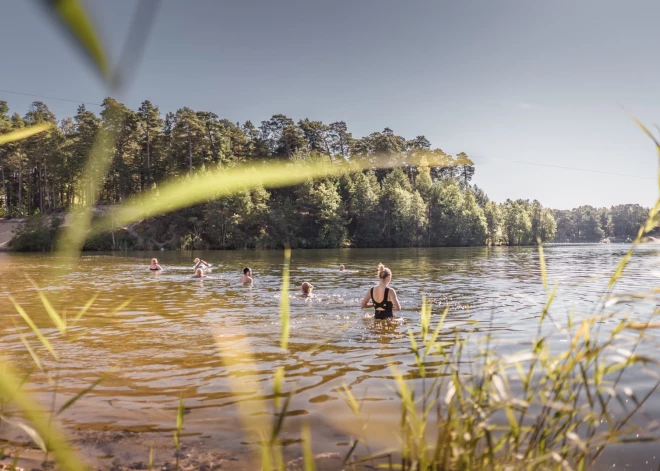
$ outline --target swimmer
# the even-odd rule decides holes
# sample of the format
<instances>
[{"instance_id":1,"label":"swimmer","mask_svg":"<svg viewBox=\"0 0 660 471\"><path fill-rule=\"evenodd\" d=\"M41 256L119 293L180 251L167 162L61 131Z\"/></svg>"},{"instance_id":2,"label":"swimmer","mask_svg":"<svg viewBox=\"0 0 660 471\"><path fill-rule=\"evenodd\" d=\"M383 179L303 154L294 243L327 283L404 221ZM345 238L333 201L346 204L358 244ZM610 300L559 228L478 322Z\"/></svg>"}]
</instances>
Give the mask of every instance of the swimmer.
<instances>
[{"instance_id":1,"label":"swimmer","mask_svg":"<svg viewBox=\"0 0 660 471\"><path fill-rule=\"evenodd\" d=\"M240 283L248 284L253 282L251 269L249 267L245 267L243 270L243 275L240 279Z\"/></svg>"},{"instance_id":2,"label":"swimmer","mask_svg":"<svg viewBox=\"0 0 660 471\"><path fill-rule=\"evenodd\" d=\"M302 297L308 297L312 295L312 290L314 289L313 285L307 282L303 282L301 288Z\"/></svg>"},{"instance_id":3,"label":"swimmer","mask_svg":"<svg viewBox=\"0 0 660 471\"><path fill-rule=\"evenodd\" d=\"M195 273L196 274L191 277L193 278L205 278L206 276L201 268L198 268Z\"/></svg>"},{"instance_id":4,"label":"swimmer","mask_svg":"<svg viewBox=\"0 0 660 471\"><path fill-rule=\"evenodd\" d=\"M341 272L345 271L345 267L342 263L339 267L339 271Z\"/></svg>"},{"instance_id":5,"label":"swimmer","mask_svg":"<svg viewBox=\"0 0 660 471\"><path fill-rule=\"evenodd\" d=\"M153 271L163 270L162 269L162 267L158 264L158 260L156 258L152 258L151 261L151 263L149 269Z\"/></svg>"},{"instance_id":6,"label":"swimmer","mask_svg":"<svg viewBox=\"0 0 660 471\"><path fill-rule=\"evenodd\" d=\"M212 266L208 263L198 258L195 258L194 261L195 265L193 269L195 270L200 269L204 269Z\"/></svg>"},{"instance_id":7,"label":"swimmer","mask_svg":"<svg viewBox=\"0 0 660 471\"><path fill-rule=\"evenodd\" d=\"M365 296L361 303L361 308L375 308L375 319L387 319L394 318L393 311L400 311L401 307L394 289L389 288L392 276L390 268L385 268L383 264L378 264L378 270L379 284L371 289ZM375 298L382 299L378 303Z\"/></svg>"}]
</instances>

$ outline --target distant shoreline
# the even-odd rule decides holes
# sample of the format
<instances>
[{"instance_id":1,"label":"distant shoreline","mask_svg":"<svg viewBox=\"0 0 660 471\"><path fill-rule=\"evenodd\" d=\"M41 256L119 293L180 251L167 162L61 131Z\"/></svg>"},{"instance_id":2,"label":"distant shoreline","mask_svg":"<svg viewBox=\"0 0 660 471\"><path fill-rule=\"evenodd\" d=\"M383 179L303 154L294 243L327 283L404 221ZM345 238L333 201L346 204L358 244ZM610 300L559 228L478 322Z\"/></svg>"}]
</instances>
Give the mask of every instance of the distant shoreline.
<instances>
[{"instance_id":1,"label":"distant shoreline","mask_svg":"<svg viewBox=\"0 0 660 471\"><path fill-rule=\"evenodd\" d=\"M31 253L43 253L43 251L34 250L30 251L14 251L9 247L9 243L14 235L17 229L24 224L28 219L4 219L0 220L0 252ZM198 251L210 250L225 251L230 251L277 250L281 250L277 248L258 248L236 249L173 249L164 247L160 249L151 249L153 250L131 248L127 249L121 248L116 249L100 250L88 249L83 251L88 254L96 252L178 252L183 250ZM455 246L427 246L405 247L347 247L325 248L330 250L339 249L363 249L408 248L416 249L419 248L483 248L506 247L535 247L535 245L479 245L463 246L457 245ZM599 242L544 242L543 247L566 246L577 246L608 245L613 244L617 245L630 244L632 241L613 241L606 239ZM660 239L656 239L650 237L642 243L660 243ZM294 250L314 250L323 248L298 248Z\"/></svg>"}]
</instances>

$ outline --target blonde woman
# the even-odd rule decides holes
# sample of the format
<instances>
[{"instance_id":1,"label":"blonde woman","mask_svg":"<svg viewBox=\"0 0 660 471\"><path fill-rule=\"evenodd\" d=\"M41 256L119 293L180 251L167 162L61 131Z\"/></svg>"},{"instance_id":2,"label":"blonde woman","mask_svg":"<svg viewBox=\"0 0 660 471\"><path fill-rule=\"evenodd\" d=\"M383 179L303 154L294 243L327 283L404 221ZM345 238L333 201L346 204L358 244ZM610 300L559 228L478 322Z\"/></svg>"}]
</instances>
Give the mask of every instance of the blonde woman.
<instances>
[{"instance_id":1,"label":"blonde woman","mask_svg":"<svg viewBox=\"0 0 660 471\"><path fill-rule=\"evenodd\" d=\"M162 267L158 264L158 260L156 258L152 258L151 261L151 263L149 269L152 271L157 271L162 270Z\"/></svg>"},{"instance_id":2,"label":"blonde woman","mask_svg":"<svg viewBox=\"0 0 660 471\"><path fill-rule=\"evenodd\" d=\"M400 311L401 307L396 293L394 289L389 288L392 276L391 270L382 264L378 264L378 272L379 284L370 289L361 302L361 309L374 307L375 311L375 319L386 319L394 317L393 311Z\"/></svg>"}]
</instances>

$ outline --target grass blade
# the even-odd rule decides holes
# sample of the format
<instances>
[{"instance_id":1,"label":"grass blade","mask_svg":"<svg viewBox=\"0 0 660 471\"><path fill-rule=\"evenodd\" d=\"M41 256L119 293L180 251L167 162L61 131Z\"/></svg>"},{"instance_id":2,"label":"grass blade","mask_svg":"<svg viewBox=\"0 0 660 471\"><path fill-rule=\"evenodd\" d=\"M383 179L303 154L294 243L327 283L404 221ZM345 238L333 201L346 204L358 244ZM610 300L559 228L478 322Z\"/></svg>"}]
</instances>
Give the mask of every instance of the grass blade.
<instances>
[{"instance_id":1,"label":"grass blade","mask_svg":"<svg viewBox=\"0 0 660 471\"><path fill-rule=\"evenodd\" d=\"M89 235L94 235L140 220L184 208L189 206L257 187L274 188L291 186L308 180L340 175L347 172L392 167L386 154L370 160L357 159L351 162L337 163L320 162L306 163L275 162L264 164L242 164L229 169L223 168L194 175L192 184L190 177L177 178L161 185L158 192L158 199L154 200L153 195L149 194L137 197L124 204L112 214L100 219ZM431 152L425 154L425 166L454 167L456 163L436 156Z\"/></svg>"},{"instance_id":2,"label":"grass blade","mask_svg":"<svg viewBox=\"0 0 660 471\"><path fill-rule=\"evenodd\" d=\"M79 0L43 0L44 5L52 11L64 26L67 32L71 35L100 72L103 78L110 79L110 71L103 47L99 39L94 26L87 14L82 4Z\"/></svg>"},{"instance_id":3,"label":"grass blade","mask_svg":"<svg viewBox=\"0 0 660 471\"><path fill-rule=\"evenodd\" d=\"M63 319L57 312L52 305L44 293L40 290L39 286L31 279L27 278L37 291L39 297L46 311L53 322L58 329L62 334L66 333L67 326Z\"/></svg>"},{"instance_id":4,"label":"grass blade","mask_svg":"<svg viewBox=\"0 0 660 471\"><path fill-rule=\"evenodd\" d=\"M285 372L283 367L278 367L275 372L273 383L273 388L274 404L276 408L280 408L280 398L282 393L282 389L284 380Z\"/></svg>"},{"instance_id":5,"label":"grass blade","mask_svg":"<svg viewBox=\"0 0 660 471\"><path fill-rule=\"evenodd\" d=\"M80 320L93 304L97 298L99 294L100 293L97 293L93 295L93 296L77 314L73 320L71 325L74 325Z\"/></svg>"},{"instance_id":6,"label":"grass blade","mask_svg":"<svg viewBox=\"0 0 660 471\"><path fill-rule=\"evenodd\" d=\"M58 411L56 415L59 415L77 402L77 401L90 392L107 377L103 375L86 388L80 391L73 397L62 406Z\"/></svg>"},{"instance_id":7,"label":"grass blade","mask_svg":"<svg viewBox=\"0 0 660 471\"><path fill-rule=\"evenodd\" d=\"M19 336L23 344L26 348L26 349L32 358L36 366L43 372L45 372L45 370L38 356L34 351L26 338L23 334L19 334Z\"/></svg>"},{"instance_id":8,"label":"grass blade","mask_svg":"<svg viewBox=\"0 0 660 471\"><path fill-rule=\"evenodd\" d=\"M34 135L48 130L52 128L52 124L39 124L33 126L21 129L16 130L5 134L0 135L0 145L6 144L12 142L22 140Z\"/></svg>"},{"instance_id":9,"label":"grass blade","mask_svg":"<svg viewBox=\"0 0 660 471\"><path fill-rule=\"evenodd\" d=\"M543 246L540 237L537 240L538 249L541 274L544 290L547 291L548 287L547 273L545 260Z\"/></svg>"},{"instance_id":10,"label":"grass blade","mask_svg":"<svg viewBox=\"0 0 660 471\"><path fill-rule=\"evenodd\" d=\"M288 298L289 282L289 266L291 255L291 251L288 247L284 253L285 260L282 275L281 295L280 302L280 310L281 332L280 347L287 350L290 330L289 296Z\"/></svg>"},{"instance_id":11,"label":"grass blade","mask_svg":"<svg viewBox=\"0 0 660 471\"><path fill-rule=\"evenodd\" d=\"M20 387L18 377L8 363L0 361L0 371L4 371L0 378L0 398L11 398L12 402L16 405L40 437L47 443L61 469L65 471L84 471L88 469L77 454L72 449L60 431L50 422L49 415L34 402L28 394L15 394Z\"/></svg>"},{"instance_id":12,"label":"grass blade","mask_svg":"<svg viewBox=\"0 0 660 471\"><path fill-rule=\"evenodd\" d=\"M278 417L272 430L271 435L269 442L271 446L274 445L281 431L290 403L293 394L291 393L286 396L283 406L278 415Z\"/></svg>"},{"instance_id":13,"label":"grass blade","mask_svg":"<svg viewBox=\"0 0 660 471\"><path fill-rule=\"evenodd\" d=\"M55 359L59 361L59 358L48 339L43 335L38 327L34 323L30 317L11 295L7 295L10 300L19 314L25 321L35 334L41 342L48 350Z\"/></svg>"},{"instance_id":14,"label":"grass blade","mask_svg":"<svg viewBox=\"0 0 660 471\"><path fill-rule=\"evenodd\" d=\"M312 442L310 429L308 424L305 424L302 428L301 432L303 445L304 471L315 471L315 466L314 457L312 449Z\"/></svg>"},{"instance_id":15,"label":"grass blade","mask_svg":"<svg viewBox=\"0 0 660 471\"><path fill-rule=\"evenodd\" d=\"M174 440L176 448L175 469L179 471L180 449L180 439L183 427L184 413L185 410L183 404L183 399L181 395L179 402L177 413L176 422L176 429L174 435Z\"/></svg>"},{"instance_id":16,"label":"grass blade","mask_svg":"<svg viewBox=\"0 0 660 471\"><path fill-rule=\"evenodd\" d=\"M44 440L36 430L23 422L11 420L4 415L0 415L0 419L4 420L6 422L11 425L22 429L33 441L44 453L48 453L48 449Z\"/></svg>"},{"instance_id":17,"label":"grass blade","mask_svg":"<svg viewBox=\"0 0 660 471\"><path fill-rule=\"evenodd\" d=\"M449 306L444 311L441 318L436 327L426 347L425 351L424 356L428 356L436 341L440 331L444 324L446 318L449 311Z\"/></svg>"},{"instance_id":18,"label":"grass blade","mask_svg":"<svg viewBox=\"0 0 660 471\"><path fill-rule=\"evenodd\" d=\"M183 427L184 417L184 413L185 411L183 403L183 399L184 398L180 397L177 413L176 424L176 439L177 449L179 446L179 439L181 435Z\"/></svg>"}]
</instances>

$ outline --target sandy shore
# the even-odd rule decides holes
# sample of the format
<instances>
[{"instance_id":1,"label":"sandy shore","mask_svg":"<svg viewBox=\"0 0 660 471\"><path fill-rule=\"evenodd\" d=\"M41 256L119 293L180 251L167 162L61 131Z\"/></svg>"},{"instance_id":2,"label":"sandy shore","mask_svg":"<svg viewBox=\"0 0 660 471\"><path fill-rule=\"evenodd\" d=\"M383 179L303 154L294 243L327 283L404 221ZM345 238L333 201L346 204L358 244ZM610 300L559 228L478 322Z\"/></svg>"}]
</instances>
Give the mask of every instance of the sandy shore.
<instances>
[{"instance_id":1,"label":"sandy shore","mask_svg":"<svg viewBox=\"0 0 660 471\"><path fill-rule=\"evenodd\" d=\"M177 452L172 438L164 435L157 436L125 431L92 431L76 430L69 433L71 441L85 461L95 470L112 471L145 471L149 470L174 471L177 467ZM183 471L212 471L216 470L231 471L252 471L260 467L255 458L257 454L247 452L246 448L224 451L211 448L201 437L182 438L181 447L178 453L178 470ZM44 453L31 442L27 435L19 432L0 440L0 471L11 468L14 459L18 458L17 470L27 471L53 469L52 456L44 464ZM342 457L339 453L322 453L315 456L317 471L341 470ZM303 460L299 451L285 450L286 471L300 471L304 469ZM149 464L150 450L153 450L153 461L150 468Z\"/></svg>"},{"instance_id":2,"label":"sandy shore","mask_svg":"<svg viewBox=\"0 0 660 471\"><path fill-rule=\"evenodd\" d=\"M15 231L23 222L23 220L0 220L0 251L4 251L8 249L7 245L13 236Z\"/></svg>"}]
</instances>

